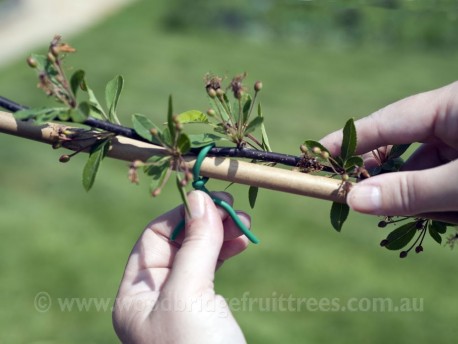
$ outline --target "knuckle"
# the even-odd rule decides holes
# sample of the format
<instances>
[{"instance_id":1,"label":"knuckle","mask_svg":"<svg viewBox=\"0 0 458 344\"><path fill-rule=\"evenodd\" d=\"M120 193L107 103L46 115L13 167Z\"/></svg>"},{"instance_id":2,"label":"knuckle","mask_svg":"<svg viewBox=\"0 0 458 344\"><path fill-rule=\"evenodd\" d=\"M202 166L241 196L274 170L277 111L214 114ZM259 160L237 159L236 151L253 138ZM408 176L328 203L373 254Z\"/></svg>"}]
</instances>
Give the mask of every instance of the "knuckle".
<instances>
[{"instance_id":1,"label":"knuckle","mask_svg":"<svg viewBox=\"0 0 458 344\"><path fill-rule=\"evenodd\" d=\"M416 212L415 205L418 199L414 179L414 174L410 173L399 173L399 180L397 193L395 199L397 200L396 205L399 209L395 211L403 215L412 215Z\"/></svg>"}]
</instances>

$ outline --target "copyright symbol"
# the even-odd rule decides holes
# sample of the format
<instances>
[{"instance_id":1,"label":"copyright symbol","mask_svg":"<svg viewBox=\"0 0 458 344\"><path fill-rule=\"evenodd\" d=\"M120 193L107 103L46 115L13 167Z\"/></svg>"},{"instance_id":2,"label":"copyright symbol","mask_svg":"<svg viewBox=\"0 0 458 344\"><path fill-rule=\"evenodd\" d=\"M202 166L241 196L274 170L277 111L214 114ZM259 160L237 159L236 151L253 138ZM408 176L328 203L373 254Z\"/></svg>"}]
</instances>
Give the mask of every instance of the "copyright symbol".
<instances>
[{"instance_id":1,"label":"copyright symbol","mask_svg":"<svg viewBox=\"0 0 458 344\"><path fill-rule=\"evenodd\" d=\"M36 294L34 300L34 305L36 310L41 313L47 312L50 308L52 304L52 300L50 295L46 292L42 291Z\"/></svg>"}]
</instances>

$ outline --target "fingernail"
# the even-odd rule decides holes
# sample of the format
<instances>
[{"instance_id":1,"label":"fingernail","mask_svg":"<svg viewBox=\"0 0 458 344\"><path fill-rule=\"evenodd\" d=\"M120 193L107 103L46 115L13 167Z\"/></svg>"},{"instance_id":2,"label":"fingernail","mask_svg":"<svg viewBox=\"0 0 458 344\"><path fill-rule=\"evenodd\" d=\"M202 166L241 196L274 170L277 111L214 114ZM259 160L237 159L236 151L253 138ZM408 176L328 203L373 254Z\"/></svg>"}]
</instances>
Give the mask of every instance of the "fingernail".
<instances>
[{"instance_id":1,"label":"fingernail","mask_svg":"<svg viewBox=\"0 0 458 344\"><path fill-rule=\"evenodd\" d=\"M347 200L348 205L354 210L367 213L377 213L381 206L381 192L379 186L367 185L355 185L351 190L348 195Z\"/></svg>"},{"instance_id":2,"label":"fingernail","mask_svg":"<svg viewBox=\"0 0 458 344\"><path fill-rule=\"evenodd\" d=\"M187 218L190 219L190 218L195 219L201 218L204 216L205 212L205 201L204 196L201 192L197 191L193 191L189 193L188 198L189 206L191 215L186 213Z\"/></svg>"}]
</instances>

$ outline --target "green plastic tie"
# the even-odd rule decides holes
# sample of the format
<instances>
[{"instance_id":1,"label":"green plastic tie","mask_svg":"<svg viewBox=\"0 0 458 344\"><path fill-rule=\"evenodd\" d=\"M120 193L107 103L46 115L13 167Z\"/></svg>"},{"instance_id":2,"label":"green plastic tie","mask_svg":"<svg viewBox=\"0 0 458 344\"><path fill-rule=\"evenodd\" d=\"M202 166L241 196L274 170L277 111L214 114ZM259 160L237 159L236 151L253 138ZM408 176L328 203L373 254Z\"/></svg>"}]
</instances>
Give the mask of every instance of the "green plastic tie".
<instances>
[{"instance_id":1,"label":"green plastic tie","mask_svg":"<svg viewBox=\"0 0 458 344\"><path fill-rule=\"evenodd\" d=\"M196 190L202 191L209 194L214 203L224 209L229 215L240 230L251 242L256 244L259 243L259 239L246 227L230 204L219 198L212 196L209 191L205 186L209 179L208 177L200 177L200 170L204 159L208 153L214 146L214 143L204 147L200 150L193 168L193 178L194 180L192 184L193 188ZM182 219L172 232L170 239L174 241L179 234L184 228L186 220Z\"/></svg>"}]
</instances>

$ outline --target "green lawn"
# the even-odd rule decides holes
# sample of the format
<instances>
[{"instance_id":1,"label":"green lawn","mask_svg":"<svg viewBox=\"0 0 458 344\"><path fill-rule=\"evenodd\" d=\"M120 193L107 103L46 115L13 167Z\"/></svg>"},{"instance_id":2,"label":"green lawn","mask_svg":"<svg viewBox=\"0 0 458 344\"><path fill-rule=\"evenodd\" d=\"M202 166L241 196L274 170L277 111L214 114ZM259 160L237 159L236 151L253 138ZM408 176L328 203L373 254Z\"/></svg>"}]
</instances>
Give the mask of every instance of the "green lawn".
<instances>
[{"instance_id":1,"label":"green lawn","mask_svg":"<svg viewBox=\"0 0 458 344\"><path fill-rule=\"evenodd\" d=\"M100 92L114 74L123 74L127 84L120 105L124 123L129 124L129 113L148 113L158 123L164 120L168 94L174 94L175 110L206 109L207 103L201 77L209 71L229 76L247 70L249 83L259 79L263 80L262 102L272 146L277 151L296 154L303 139L316 139L340 127L351 116L358 118L402 97L450 83L458 77L457 51L394 50L368 45L363 48L310 46L291 42L249 40L240 36L208 33L170 34L161 30L156 23L161 13L156 2L142 1L70 41L80 52L68 60L69 64L86 70L93 87ZM85 157L77 157L67 164L58 164L60 152L36 143L0 134L0 272L0 343L113 343L115 339L109 310L60 311L58 298L114 298L127 256L144 226L153 218L179 203L179 197L171 188L156 200L149 197L145 178L139 187L127 183L127 164L117 161L106 161L93 190L86 194L81 185L81 172ZM337 342L341 343L368 342L453 342L457 313L452 291L458 284L454 261L456 253L427 240L424 253L400 260L395 253L381 249L378 244L387 232L376 227L377 219L352 213L341 234L332 230L328 218L329 202L261 190L257 208L249 210L246 187L233 186L230 190L236 195L236 207L249 211L253 218L253 227L262 242L223 267L217 274L217 291L231 300L241 299L246 292L253 298L271 299L291 296L296 299L340 298L343 302L352 298L390 298L415 297L424 299L424 312L402 312L272 311L256 307L235 313L250 343ZM31 106L41 106L45 98L35 87L36 79L22 60L0 71L0 94ZM49 312L41 313L34 308L34 296L43 291L51 295L53 302ZM223 189L226 183L209 182L210 189Z\"/></svg>"}]
</instances>

